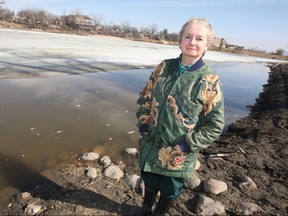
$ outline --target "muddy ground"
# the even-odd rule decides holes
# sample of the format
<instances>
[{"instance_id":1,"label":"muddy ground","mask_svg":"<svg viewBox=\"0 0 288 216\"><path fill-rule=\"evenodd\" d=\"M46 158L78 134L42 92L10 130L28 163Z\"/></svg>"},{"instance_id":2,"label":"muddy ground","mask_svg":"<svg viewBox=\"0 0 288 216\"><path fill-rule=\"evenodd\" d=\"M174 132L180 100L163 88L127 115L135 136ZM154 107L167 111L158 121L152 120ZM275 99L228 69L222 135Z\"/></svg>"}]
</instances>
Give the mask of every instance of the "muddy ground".
<instances>
[{"instance_id":1,"label":"muddy ground","mask_svg":"<svg viewBox=\"0 0 288 216\"><path fill-rule=\"evenodd\" d=\"M271 66L268 83L252 108L249 116L239 120L231 125L227 131L221 135L220 139L202 153L199 159L201 166L197 173L201 180L212 178L226 182L229 190L217 195L206 194L200 187L193 190L186 188L180 199L170 208L168 215L196 215L195 204L200 194L210 197L216 201L220 201L225 207L226 215L244 215L239 209L240 203L256 203L261 209L253 215L288 215L288 187L287 172L288 140L288 64ZM26 193L18 194L14 196L7 208L2 211L0 215L23 215L27 206L33 204L41 206L41 210L36 215L131 215L139 209L143 200L139 191L132 190L126 183L124 178L117 180L105 178L100 171L104 168L98 163L77 160L78 156L74 156L71 160L41 174L41 184ZM238 186L243 176L247 176L255 182L257 189L246 189ZM99 175L94 179L90 179L84 174L89 166L98 167ZM139 169L135 159L135 163L123 167L126 174L139 174ZM38 179L40 174L30 173L36 175Z\"/></svg>"}]
</instances>

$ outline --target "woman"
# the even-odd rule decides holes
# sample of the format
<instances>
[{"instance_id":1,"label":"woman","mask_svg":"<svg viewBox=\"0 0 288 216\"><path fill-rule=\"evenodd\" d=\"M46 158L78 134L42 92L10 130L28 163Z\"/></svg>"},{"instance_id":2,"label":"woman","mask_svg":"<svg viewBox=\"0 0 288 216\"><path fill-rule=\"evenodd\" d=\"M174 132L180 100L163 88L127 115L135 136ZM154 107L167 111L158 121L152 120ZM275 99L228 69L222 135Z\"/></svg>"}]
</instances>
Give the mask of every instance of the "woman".
<instances>
[{"instance_id":1,"label":"woman","mask_svg":"<svg viewBox=\"0 0 288 216\"><path fill-rule=\"evenodd\" d=\"M156 215L164 215L177 198L183 192L184 179L192 176L199 151L207 147L218 138L221 133L224 126L224 105L221 84L218 76L213 69L208 66L203 62L202 58L214 38L214 34L211 26L206 19L200 19L192 19L185 23L180 32L180 37L179 46L181 50L181 54L178 58L165 60L159 64L150 77L147 84L137 100L138 108L136 115L138 119L138 127L142 137L139 142L140 154L140 159L139 163L141 171L141 176L145 184L145 193L143 206L139 214L146 215L152 215L152 207L158 192L160 191L160 197L154 213Z\"/></svg>"}]
</instances>

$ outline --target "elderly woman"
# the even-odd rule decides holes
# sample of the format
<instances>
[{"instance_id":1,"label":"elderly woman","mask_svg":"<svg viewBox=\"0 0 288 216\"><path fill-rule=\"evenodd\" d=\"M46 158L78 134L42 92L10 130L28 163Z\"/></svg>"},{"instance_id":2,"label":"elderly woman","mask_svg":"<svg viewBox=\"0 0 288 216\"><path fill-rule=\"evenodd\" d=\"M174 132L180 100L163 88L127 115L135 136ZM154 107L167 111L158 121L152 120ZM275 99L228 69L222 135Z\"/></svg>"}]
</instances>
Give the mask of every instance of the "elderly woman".
<instances>
[{"instance_id":1,"label":"elderly woman","mask_svg":"<svg viewBox=\"0 0 288 216\"><path fill-rule=\"evenodd\" d=\"M160 190L160 198L156 206L154 215L164 215L182 192L185 179L191 177L193 174L199 151L207 147L217 139L223 130L224 124L224 104L221 84L218 76L215 71L204 63L202 58L214 38L214 34L211 26L206 19L201 19L195 18L190 20L185 23L180 32L180 37L179 46L181 50L181 54L178 58L163 60L156 68L151 75L137 102L138 108L136 115L138 119L138 125L141 138L139 141L140 155L140 159L139 163L141 171L141 176L145 184L144 204L138 215L152 215L152 207L155 201L156 195Z\"/></svg>"}]
</instances>

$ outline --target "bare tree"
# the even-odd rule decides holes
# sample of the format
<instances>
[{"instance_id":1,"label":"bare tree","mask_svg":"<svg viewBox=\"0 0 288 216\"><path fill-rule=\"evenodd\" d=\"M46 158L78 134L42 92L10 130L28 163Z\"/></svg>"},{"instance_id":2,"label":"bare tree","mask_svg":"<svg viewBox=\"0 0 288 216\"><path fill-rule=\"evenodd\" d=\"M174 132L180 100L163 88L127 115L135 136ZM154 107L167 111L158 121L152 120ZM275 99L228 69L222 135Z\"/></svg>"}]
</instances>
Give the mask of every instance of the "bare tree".
<instances>
[{"instance_id":1,"label":"bare tree","mask_svg":"<svg viewBox=\"0 0 288 216\"><path fill-rule=\"evenodd\" d=\"M100 26L102 22L102 17L96 14L93 14L90 16L93 21L94 21L95 25L96 26Z\"/></svg>"},{"instance_id":2,"label":"bare tree","mask_svg":"<svg viewBox=\"0 0 288 216\"><path fill-rule=\"evenodd\" d=\"M141 35L145 37L150 39L154 39L156 34L158 38L158 28L156 24L152 24L147 27L141 27L140 30Z\"/></svg>"},{"instance_id":3,"label":"bare tree","mask_svg":"<svg viewBox=\"0 0 288 216\"><path fill-rule=\"evenodd\" d=\"M7 21L7 22L11 22L13 21L14 13L15 12L13 12L6 8L6 9L0 7L0 20Z\"/></svg>"},{"instance_id":4,"label":"bare tree","mask_svg":"<svg viewBox=\"0 0 288 216\"><path fill-rule=\"evenodd\" d=\"M131 30L130 28L132 36L135 38L139 38L140 35L138 29L135 27L131 27Z\"/></svg>"},{"instance_id":5,"label":"bare tree","mask_svg":"<svg viewBox=\"0 0 288 216\"><path fill-rule=\"evenodd\" d=\"M131 23L128 21L126 21L122 23L123 36L125 37L129 35L131 27Z\"/></svg>"},{"instance_id":6,"label":"bare tree","mask_svg":"<svg viewBox=\"0 0 288 216\"><path fill-rule=\"evenodd\" d=\"M158 34L158 28L157 24L153 24L155 23L151 24L150 24L148 28L149 30L150 28L151 34L153 36L157 34Z\"/></svg>"},{"instance_id":7,"label":"bare tree","mask_svg":"<svg viewBox=\"0 0 288 216\"><path fill-rule=\"evenodd\" d=\"M24 9L20 11L19 10L18 15L24 24L25 24L30 28L40 28L47 27L49 26L48 13L47 11L36 9Z\"/></svg>"}]
</instances>

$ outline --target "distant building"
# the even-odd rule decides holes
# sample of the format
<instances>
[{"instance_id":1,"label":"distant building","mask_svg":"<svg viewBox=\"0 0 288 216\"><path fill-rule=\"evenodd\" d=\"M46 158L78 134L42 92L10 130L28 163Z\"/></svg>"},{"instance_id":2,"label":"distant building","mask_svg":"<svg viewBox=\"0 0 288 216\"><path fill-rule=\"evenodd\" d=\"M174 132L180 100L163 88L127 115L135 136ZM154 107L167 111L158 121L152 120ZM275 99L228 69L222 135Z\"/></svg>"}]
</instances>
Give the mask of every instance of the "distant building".
<instances>
[{"instance_id":1,"label":"distant building","mask_svg":"<svg viewBox=\"0 0 288 216\"><path fill-rule=\"evenodd\" d=\"M95 25L92 19L89 17L85 15L76 15L76 25L79 33L80 32L94 32L95 30Z\"/></svg>"},{"instance_id":2,"label":"distant building","mask_svg":"<svg viewBox=\"0 0 288 216\"><path fill-rule=\"evenodd\" d=\"M66 18L67 21L65 22L71 27L79 33L90 32L94 33L95 31L95 25L93 20L89 17L85 15L68 15Z\"/></svg>"},{"instance_id":3,"label":"distant building","mask_svg":"<svg viewBox=\"0 0 288 216\"><path fill-rule=\"evenodd\" d=\"M222 48L226 48L227 44L227 39L223 38L214 38L213 42L212 43L212 48L220 49Z\"/></svg>"},{"instance_id":4,"label":"distant building","mask_svg":"<svg viewBox=\"0 0 288 216\"><path fill-rule=\"evenodd\" d=\"M244 49L244 46L233 45L227 44L227 46L226 47L231 50L235 50L239 51Z\"/></svg>"}]
</instances>

